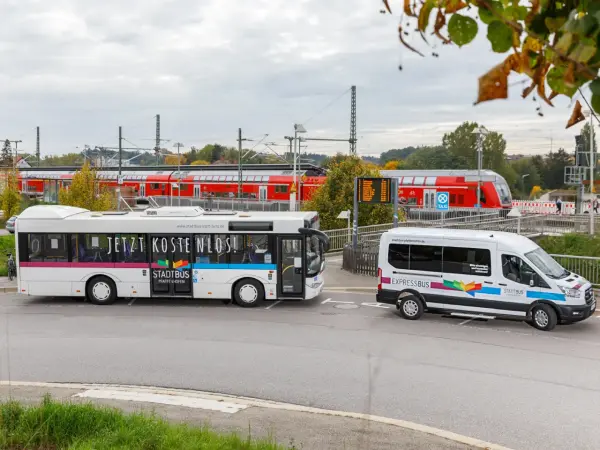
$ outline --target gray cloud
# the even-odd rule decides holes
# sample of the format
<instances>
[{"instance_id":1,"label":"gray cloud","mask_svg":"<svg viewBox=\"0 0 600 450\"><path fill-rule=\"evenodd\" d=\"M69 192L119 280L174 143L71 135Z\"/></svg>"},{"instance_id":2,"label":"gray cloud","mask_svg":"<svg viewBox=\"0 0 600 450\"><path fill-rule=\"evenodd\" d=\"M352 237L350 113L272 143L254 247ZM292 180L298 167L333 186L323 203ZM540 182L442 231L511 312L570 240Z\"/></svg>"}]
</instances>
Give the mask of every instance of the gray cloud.
<instances>
[{"instance_id":1,"label":"gray cloud","mask_svg":"<svg viewBox=\"0 0 600 450\"><path fill-rule=\"evenodd\" d=\"M310 136L348 137L350 100L348 93L322 112L318 112L355 83L358 88L358 130L360 152L374 154L395 147L439 143L443 134L466 120L474 120L505 134L510 152L538 153L560 145L571 148L575 131L563 130L569 114L569 101L559 100L555 108L544 107L545 118L538 117L535 102L518 98L522 85L511 87L512 99L474 106L478 77L503 58L491 53L483 32L473 47L461 49L437 45L438 58L421 58L402 48L397 41L395 19L379 14L377 4L356 0L308 0L292 2L285 0L222 1L162 0L105 0L101 2L89 0L3 0L3 25L0 29L0 138L22 139L24 148L31 151L35 145L34 126L41 126L43 153L72 152L76 146L116 144L116 128L123 124L125 135L141 147L151 147L155 113L161 113L164 136L195 146L217 141L234 145L238 126L250 137L269 133L271 140L283 142L283 136L291 132L294 121L306 121ZM309 143L309 151L347 151L347 144ZM426 49L417 36L410 41Z\"/></svg>"}]
</instances>

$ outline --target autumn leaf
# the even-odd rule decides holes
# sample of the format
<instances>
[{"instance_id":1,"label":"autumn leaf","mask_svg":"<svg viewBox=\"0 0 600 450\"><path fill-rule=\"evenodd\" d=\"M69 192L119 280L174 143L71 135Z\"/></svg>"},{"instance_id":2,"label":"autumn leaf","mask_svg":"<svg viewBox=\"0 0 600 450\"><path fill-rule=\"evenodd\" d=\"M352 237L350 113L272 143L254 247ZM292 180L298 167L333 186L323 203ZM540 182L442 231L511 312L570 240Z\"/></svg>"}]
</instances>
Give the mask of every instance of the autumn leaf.
<instances>
[{"instance_id":1,"label":"autumn leaf","mask_svg":"<svg viewBox=\"0 0 600 450\"><path fill-rule=\"evenodd\" d=\"M538 96L544 100L549 106L554 106L546 94L546 85L545 81L547 72L551 64L547 63L540 66L536 72L534 79L537 85L537 92Z\"/></svg>"},{"instance_id":2,"label":"autumn leaf","mask_svg":"<svg viewBox=\"0 0 600 450\"><path fill-rule=\"evenodd\" d=\"M566 126L566 130L567 129L583 121L585 121L585 117L582 111L582 106L578 99L573 110L570 118Z\"/></svg>"},{"instance_id":3,"label":"autumn leaf","mask_svg":"<svg viewBox=\"0 0 600 450\"><path fill-rule=\"evenodd\" d=\"M555 99L554 98L559 95L559 93L553 90L552 91L549 97L548 96L549 100Z\"/></svg>"},{"instance_id":4,"label":"autumn leaf","mask_svg":"<svg viewBox=\"0 0 600 450\"><path fill-rule=\"evenodd\" d=\"M447 14L451 14L456 12L466 7L467 5L464 1L460 0L446 0L445 7L445 13Z\"/></svg>"},{"instance_id":5,"label":"autumn leaf","mask_svg":"<svg viewBox=\"0 0 600 450\"><path fill-rule=\"evenodd\" d=\"M533 82L528 87L523 90L522 94L522 98L526 98L529 94L535 90L536 84L537 83Z\"/></svg>"},{"instance_id":6,"label":"autumn leaf","mask_svg":"<svg viewBox=\"0 0 600 450\"><path fill-rule=\"evenodd\" d=\"M446 23L445 16L442 12L440 8L437 13L433 34L439 38L444 44L448 44L452 42L440 33L440 30L444 27Z\"/></svg>"},{"instance_id":7,"label":"autumn leaf","mask_svg":"<svg viewBox=\"0 0 600 450\"><path fill-rule=\"evenodd\" d=\"M531 0L531 5L530 10L525 19L526 24L530 24L538 13L540 9L540 0Z\"/></svg>"},{"instance_id":8,"label":"autumn leaf","mask_svg":"<svg viewBox=\"0 0 600 450\"><path fill-rule=\"evenodd\" d=\"M429 22L429 18L433 8L433 0L426 0L424 4L423 4L419 13L418 20L418 28L421 32L425 32Z\"/></svg>"},{"instance_id":9,"label":"autumn leaf","mask_svg":"<svg viewBox=\"0 0 600 450\"><path fill-rule=\"evenodd\" d=\"M479 78L479 84L478 97L475 104L478 104L487 101L499 99L504 99L508 98L508 74L506 71L505 64L503 63L496 66Z\"/></svg>"},{"instance_id":10,"label":"autumn leaf","mask_svg":"<svg viewBox=\"0 0 600 450\"><path fill-rule=\"evenodd\" d=\"M392 12L388 2L388 0L382 0L386 9L388 12L388 13L392 14Z\"/></svg>"},{"instance_id":11,"label":"autumn leaf","mask_svg":"<svg viewBox=\"0 0 600 450\"><path fill-rule=\"evenodd\" d=\"M416 16L414 13L411 8L410 1L411 0L404 0L404 13L409 16L413 17L417 17Z\"/></svg>"}]
</instances>

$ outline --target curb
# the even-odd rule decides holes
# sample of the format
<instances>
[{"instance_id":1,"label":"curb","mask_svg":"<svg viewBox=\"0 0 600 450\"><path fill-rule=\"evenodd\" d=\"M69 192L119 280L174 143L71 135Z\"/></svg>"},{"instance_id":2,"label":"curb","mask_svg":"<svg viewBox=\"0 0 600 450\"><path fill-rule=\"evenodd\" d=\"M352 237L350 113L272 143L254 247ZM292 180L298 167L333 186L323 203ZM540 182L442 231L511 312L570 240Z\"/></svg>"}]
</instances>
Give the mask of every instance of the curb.
<instances>
[{"instance_id":1,"label":"curb","mask_svg":"<svg viewBox=\"0 0 600 450\"><path fill-rule=\"evenodd\" d=\"M371 287L325 287L322 292L358 292L374 294L377 293L377 288Z\"/></svg>"},{"instance_id":2,"label":"curb","mask_svg":"<svg viewBox=\"0 0 600 450\"><path fill-rule=\"evenodd\" d=\"M0 293L15 293L19 290L18 289L16 286L9 286L7 287L0 287Z\"/></svg>"},{"instance_id":3,"label":"curb","mask_svg":"<svg viewBox=\"0 0 600 450\"><path fill-rule=\"evenodd\" d=\"M390 425L409 430L435 436L483 450L511 450L510 448L488 442L478 439L444 430L412 422L373 415L308 407L292 404L239 396L184 389L165 388L148 386L102 384L60 383L26 382L18 382L0 381L0 386L7 386L49 388L83 389L87 390L94 389L110 389L126 391L133 391L169 395L184 395L189 397L215 401L219 402L237 400L254 407L333 416L365 420Z\"/></svg>"}]
</instances>

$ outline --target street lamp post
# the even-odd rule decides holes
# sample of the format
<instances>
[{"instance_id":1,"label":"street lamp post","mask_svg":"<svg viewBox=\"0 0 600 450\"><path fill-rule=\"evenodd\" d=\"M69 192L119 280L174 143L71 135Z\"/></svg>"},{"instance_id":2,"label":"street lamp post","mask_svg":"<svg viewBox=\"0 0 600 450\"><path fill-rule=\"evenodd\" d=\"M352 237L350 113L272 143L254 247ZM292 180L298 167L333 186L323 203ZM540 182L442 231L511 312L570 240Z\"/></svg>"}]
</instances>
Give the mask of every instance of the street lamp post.
<instances>
[{"instance_id":1,"label":"street lamp post","mask_svg":"<svg viewBox=\"0 0 600 450\"><path fill-rule=\"evenodd\" d=\"M294 124L294 147L293 170L293 191L290 195L290 210L296 211L296 203L298 186L297 185L297 159L299 147L298 138L298 133L306 133L306 130L303 125L299 124Z\"/></svg>"},{"instance_id":2,"label":"street lamp post","mask_svg":"<svg viewBox=\"0 0 600 450\"><path fill-rule=\"evenodd\" d=\"M478 172L477 183L477 207L479 212L481 212L481 172L482 168L483 146L484 136L488 134L488 131L485 127L481 126L476 130L477 138L477 168Z\"/></svg>"},{"instance_id":3,"label":"street lamp post","mask_svg":"<svg viewBox=\"0 0 600 450\"><path fill-rule=\"evenodd\" d=\"M184 144L178 142L173 146L178 148L177 149L177 153L178 173L178 206L181 206L180 199L181 201L181 181L180 162L181 164L180 155L180 148L184 146ZM172 194L171 196L171 206L172 204Z\"/></svg>"}]
</instances>

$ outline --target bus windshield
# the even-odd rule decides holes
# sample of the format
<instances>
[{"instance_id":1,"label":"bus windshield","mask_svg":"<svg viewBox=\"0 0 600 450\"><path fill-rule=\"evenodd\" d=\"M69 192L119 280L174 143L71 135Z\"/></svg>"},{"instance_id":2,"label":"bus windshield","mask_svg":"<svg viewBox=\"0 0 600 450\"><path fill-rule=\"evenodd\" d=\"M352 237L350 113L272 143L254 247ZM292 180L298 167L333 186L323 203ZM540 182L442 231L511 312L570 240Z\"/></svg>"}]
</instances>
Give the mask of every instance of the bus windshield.
<instances>
[{"instance_id":1,"label":"bus windshield","mask_svg":"<svg viewBox=\"0 0 600 450\"><path fill-rule=\"evenodd\" d=\"M322 264L324 260L323 257L323 243L317 236L314 235L306 237L307 271L307 277L313 277L317 275L321 272Z\"/></svg>"},{"instance_id":2,"label":"bus windshield","mask_svg":"<svg viewBox=\"0 0 600 450\"><path fill-rule=\"evenodd\" d=\"M525 255L534 265L538 269L547 276L553 279L561 279L571 274L558 263L547 253L541 248L537 248L536 250L526 253Z\"/></svg>"}]
</instances>

